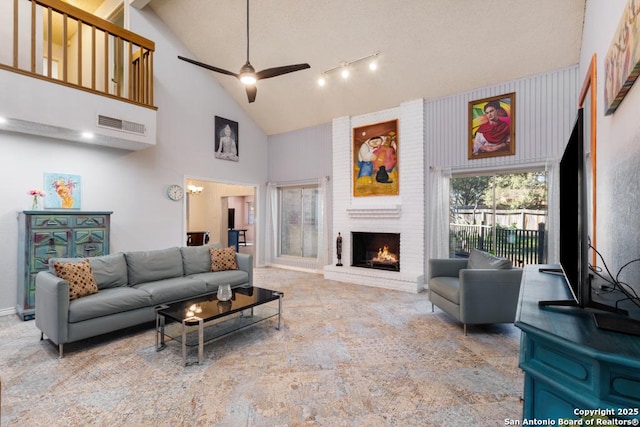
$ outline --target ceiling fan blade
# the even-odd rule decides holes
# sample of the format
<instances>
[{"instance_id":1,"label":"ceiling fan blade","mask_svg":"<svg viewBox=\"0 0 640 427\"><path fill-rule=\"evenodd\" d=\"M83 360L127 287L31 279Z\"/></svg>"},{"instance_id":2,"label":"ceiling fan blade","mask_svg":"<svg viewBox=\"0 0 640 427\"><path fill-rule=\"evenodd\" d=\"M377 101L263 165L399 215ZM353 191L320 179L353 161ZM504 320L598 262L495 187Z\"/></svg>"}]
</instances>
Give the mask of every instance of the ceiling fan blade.
<instances>
[{"instance_id":1,"label":"ceiling fan blade","mask_svg":"<svg viewBox=\"0 0 640 427\"><path fill-rule=\"evenodd\" d=\"M299 64L270 68L262 70L256 73L257 80L265 79L274 77L289 73L298 71L310 68L310 65L306 63L302 64Z\"/></svg>"},{"instance_id":2,"label":"ceiling fan blade","mask_svg":"<svg viewBox=\"0 0 640 427\"><path fill-rule=\"evenodd\" d=\"M191 59L180 56L178 56L178 58L185 61L201 67L205 68L209 70L223 74L230 75L235 77L238 78L238 74L233 72L229 71L216 67L207 64Z\"/></svg>"},{"instance_id":3,"label":"ceiling fan blade","mask_svg":"<svg viewBox=\"0 0 640 427\"><path fill-rule=\"evenodd\" d=\"M255 100L257 93L257 87L254 85L246 85L246 92L248 97L248 101L249 103L253 103Z\"/></svg>"}]
</instances>

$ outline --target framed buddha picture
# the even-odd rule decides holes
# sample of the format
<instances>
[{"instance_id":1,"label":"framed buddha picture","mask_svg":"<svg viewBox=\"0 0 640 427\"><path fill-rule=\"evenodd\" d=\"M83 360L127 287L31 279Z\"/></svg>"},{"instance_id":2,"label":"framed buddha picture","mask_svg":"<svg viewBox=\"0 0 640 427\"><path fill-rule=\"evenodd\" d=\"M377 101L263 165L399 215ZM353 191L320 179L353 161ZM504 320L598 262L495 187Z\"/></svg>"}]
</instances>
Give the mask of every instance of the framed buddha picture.
<instances>
[{"instance_id":1,"label":"framed buddha picture","mask_svg":"<svg viewBox=\"0 0 640 427\"><path fill-rule=\"evenodd\" d=\"M215 116L215 157L219 159L235 161L239 161L238 122Z\"/></svg>"}]
</instances>

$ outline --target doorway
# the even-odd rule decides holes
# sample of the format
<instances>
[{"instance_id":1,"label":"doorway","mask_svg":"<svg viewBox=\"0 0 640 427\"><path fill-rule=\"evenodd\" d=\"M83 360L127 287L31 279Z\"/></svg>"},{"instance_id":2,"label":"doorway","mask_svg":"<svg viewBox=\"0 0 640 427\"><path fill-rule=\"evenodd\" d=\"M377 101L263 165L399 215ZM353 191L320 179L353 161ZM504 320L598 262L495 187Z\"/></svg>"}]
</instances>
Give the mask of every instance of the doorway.
<instances>
[{"instance_id":1,"label":"doorway","mask_svg":"<svg viewBox=\"0 0 640 427\"><path fill-rule=\"evenodd\" d=\"M233 229L238 230L244 230L244 243L238 246L240 253L249 253L254 255L254 263L256 262L255 251L257 241L256 206L256 187L222 183L186 177L186 233L201 232L209 232L209 243L219 243L225 246L229 245L229 208L234 209L234 220ZM194 187L202 190L195 192L189 190Z\"/></svg>"}]
</instances>

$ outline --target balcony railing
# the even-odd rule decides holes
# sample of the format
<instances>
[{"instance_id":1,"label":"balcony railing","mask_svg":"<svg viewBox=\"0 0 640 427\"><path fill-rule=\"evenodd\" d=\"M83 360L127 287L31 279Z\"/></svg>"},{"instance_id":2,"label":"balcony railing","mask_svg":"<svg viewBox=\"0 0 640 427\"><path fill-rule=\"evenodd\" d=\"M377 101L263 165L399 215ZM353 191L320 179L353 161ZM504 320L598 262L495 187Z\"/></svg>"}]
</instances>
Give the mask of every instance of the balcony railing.
<instances>
[{"instance_id":1,"label":"balcony railing","mask_svg":"<svg viewBox=\"0 0 640 427\"><path fill-rule=\"evenodd\" d=\"M545 241L546 237L545 224L539 222L537 230L528 230L498 227L494 231L493 226L460 224L450 224L450 234L449 241L451 257L467 257L472 249L476 248L482 250L491 252L498 256L511 259L514 265L521 266L532 264L546 264Z\"/></svg>"},{"instance_id":2,"label":"balcony railing","mask_svg":"<svg viewBox=\"0 0 640 427\"><path fill-rule=\"evenodd\" d=\"M13 0L13 41L9 48L12 52L0 52L0 68L13 71L143 106L153 108L153 62L154 42L59 0Z\"/></svg>"}]
</instances>

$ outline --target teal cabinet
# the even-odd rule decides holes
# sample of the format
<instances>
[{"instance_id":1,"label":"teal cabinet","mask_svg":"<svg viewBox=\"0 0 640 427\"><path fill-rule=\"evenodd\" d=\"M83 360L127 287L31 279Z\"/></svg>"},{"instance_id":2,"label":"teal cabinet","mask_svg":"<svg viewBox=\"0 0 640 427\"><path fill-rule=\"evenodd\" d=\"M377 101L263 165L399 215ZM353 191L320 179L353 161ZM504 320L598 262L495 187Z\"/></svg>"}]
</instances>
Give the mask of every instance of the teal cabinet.
<instances>
[{"instance_id":1,"label":"teal cabinet","mask_svg":"<svg viewBox=\"0 0 640 427\"><path fill-rule=\"evenodd\" d=\"M538 307L538 300L564 300L572 298L563 277L540 273L536 265L525 267L521 285L519 302L515 325L522 330L519 361L519 366L524 372L523 417L530 425L533 420L554 420L558 426L561 419L577 420L585 411L599 411L610 418L630 422L640 421L640 337L598 329L594 323L592 310L573 307ZM628 309L638 316L637 307L629 304Z\"/></svg>"},{"instance_id":2,"label":"teal cabinet","mask_svg":"<svg viewBox=\"0 0 640 427\"><path fill-rule=\"evenodd\" d=\"M52 211L23 211L18 214L19 228L18 275L18 299L16 309L19 316L24 320L34 319L35 315L35 277L39 271L47 270L49 259L55 257L89 257L109 254L110 212Z\"/></svg>"}]
</instances>

